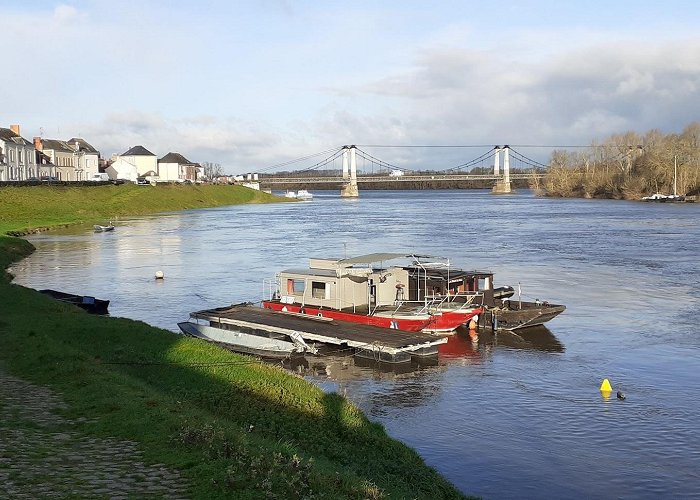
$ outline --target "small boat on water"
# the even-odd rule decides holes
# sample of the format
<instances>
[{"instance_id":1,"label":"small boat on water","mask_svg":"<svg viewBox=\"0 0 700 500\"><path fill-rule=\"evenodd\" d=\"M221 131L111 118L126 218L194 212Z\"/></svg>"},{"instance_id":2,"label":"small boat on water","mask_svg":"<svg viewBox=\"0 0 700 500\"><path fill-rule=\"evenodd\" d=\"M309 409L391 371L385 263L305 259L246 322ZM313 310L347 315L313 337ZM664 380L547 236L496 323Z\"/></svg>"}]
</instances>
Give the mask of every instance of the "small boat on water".
<instances>
[{"instance_id":1,"label":"small boat on water","mask_svg":"<svg viewBox=\"0 0 700 500\"><path fill-rule=\"evenodd\" d=\"M649 196L641 197L642 201L653 202L659 202L663 203L670 202L675 202L684 201L684 197L680 195L666 195L659 193L655 193Z\"/></svg>"},{"instance_id":2,"label":"small boat on water","mask_svg":"<svg viewBox=\"0 0 700 500\"><path fill-rule=\"evenodd\" d=\"M685 196L677 194L677 156L674 156L674 172L673 191L673 195L665 195L658 192L651 195L642 197L641 199L642 201L666 203L682 202L686 201Z\"/></svg>"},{"instance_id":3,"label":"small boat on water","mask_svg":"<svg viewBox=\"0 0 700 500\"><path fill-rule=\"evenodd\" d=\"M297 199L302 200L308 201L313 199L313 194L308 191L304 189L302 189L297 191L296 196Z\"/></svg>"},{"instance_id":4,"label":"small boat on water","mask_svg":"<svg viewBox=\"0 0 700 500\"><path fill-rule=\"evenodd\" d=\"M96 298L91 296L86 296L68 293L50 289L42 289L39 292L60 301L75 305L92 314L108 314L108 308L110 301Z\"/></svg>"},{"instance_id":5,"label":"small boat on water","mask_svg":"<svg viewBox=\"0 0 700 500\"><path fill-rule=\"evenodd\" d=\"M313 199L313 194L308 191L304 189L301 189L296 192L292 191L288 191L285 193L285 197L288 198L296 199L304 201L309 201Z\"/></svg>"},{"instance_id":6,"label":"small boat on water","mask_svg":"<svg viewBox=\"0 0 700 500\"><path fill-rule=\"evenodd\" d=\"M94 225L94 231L97 232L107 232L112 231L116 228L115 227L111 222L107 226L101 225Z\"/></svg>"}]
</instances>

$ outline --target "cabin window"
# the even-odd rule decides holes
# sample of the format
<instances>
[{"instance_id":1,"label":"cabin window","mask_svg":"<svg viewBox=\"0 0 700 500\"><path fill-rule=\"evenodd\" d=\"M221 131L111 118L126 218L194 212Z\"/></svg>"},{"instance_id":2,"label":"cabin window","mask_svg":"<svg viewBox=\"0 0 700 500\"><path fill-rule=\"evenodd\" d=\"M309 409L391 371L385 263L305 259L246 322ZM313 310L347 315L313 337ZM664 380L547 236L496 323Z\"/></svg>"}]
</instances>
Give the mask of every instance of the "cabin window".
<instances>
[{"instance_id":1,"label":"cabin window","mask_svg":"<svg viewBox=\"0 0 700 500\"><path fill-rule=\"evenodd\" d=\"M325 299L329 298L327 292L327 288L328 284L324 282L320 282L312 281L312 297L319 299Z\"/></svg>"},{"instance_id":2,"label":"cabin window","mask_svg":"<svg viewBox=\"0 0 700 500\"><path fill-rule=\"evenodd\" d=\"M486 290L490 289L490 282L489 278L482 277L478 279L478 290Z\"/></svg>"},{"instance_id":3,"label":"cabin window","mask_svg":"<svg viewBox=\"0 0 700 500\"><path fill-rule=\"evenodd\" d=\"M302 279L287 279L287 293L290 295L303 295L305 287L305 281Z\"/></svg>"}]
</instances>

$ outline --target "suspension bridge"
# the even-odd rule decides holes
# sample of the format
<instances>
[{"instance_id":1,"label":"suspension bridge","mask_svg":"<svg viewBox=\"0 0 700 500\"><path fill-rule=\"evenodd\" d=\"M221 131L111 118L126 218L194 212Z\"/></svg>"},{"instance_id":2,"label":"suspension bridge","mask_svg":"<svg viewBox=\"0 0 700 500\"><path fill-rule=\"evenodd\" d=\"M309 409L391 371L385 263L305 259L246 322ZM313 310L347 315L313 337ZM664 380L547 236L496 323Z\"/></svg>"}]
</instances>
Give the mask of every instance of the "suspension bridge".
<instances>
[{"instance_id":1,"label":"suspension bridge","mask_svg":"<svg viewBox=\"0 0 700 500\"><path fill-rule=\"evenodd\" d=\"M494 146L483 154L467 162L441 170L421 171L400 167L377 158L355 145L347 145L340 148L269 167L277 169L324 154L326 158L306 168L282 174L260 174L259 181L262 187L271 188L275 186L288 185L318 186L339 185L343 197L359 197L359 184L451 181L493 181L493 193L512 193L512 181L516 180L542 178L547 166L520 153L508 146ZM515 158L521 165L525 165L527 171L511 172L511 158ZM486 162L490 165L487 173L470 173L471 169ZM358 159L362 160L364 168L358 171ZM371 171L367 168L367 164L371 165Z\"/></svg>"}]
</instances>

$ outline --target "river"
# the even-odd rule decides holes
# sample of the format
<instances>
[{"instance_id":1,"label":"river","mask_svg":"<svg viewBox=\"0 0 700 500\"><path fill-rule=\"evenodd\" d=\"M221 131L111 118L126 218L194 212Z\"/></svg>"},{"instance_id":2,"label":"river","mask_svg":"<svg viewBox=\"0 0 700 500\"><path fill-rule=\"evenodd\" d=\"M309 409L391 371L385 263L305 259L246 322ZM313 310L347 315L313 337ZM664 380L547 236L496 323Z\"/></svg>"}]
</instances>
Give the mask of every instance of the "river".
<instances>
[{"instance_id":1,"label":"river","mask_svg":"<svg viewBox=\"0 0 700 500\"><path fill-rule=\"evenodd\" d=\"M464 492L490 498L623 498L700 497L700 268L700 205L539 198L526 191L502 197L478 190L363 192L358 200L341 199L335 192L317 192L313 202L237 206L187 211L119 220L113 233L93 233L90 226L68 228L28 237L38 251L12 268L17 283L36 288L52 288L111 299L110 314L137 319L175 331L190 311L262 298L264 280L283 268L307 266L309 257L342 257L377 252L413 252L449 256L457 267L494 270L497 285L521 285L523 297L566 304L568 310L548 324L548 329L528 335L501 334L475 339L459 332L436 363L399 369L361 365L350 358L320 358L298 369L326 391L339 391L360 406L370 419L384 424L389 434L416 449L422 457ZM599 387L605 377L626 395L626 400L602 397ZM163 281L153 279L159 269L166 275Z\"/></svg>"}]
</instances>

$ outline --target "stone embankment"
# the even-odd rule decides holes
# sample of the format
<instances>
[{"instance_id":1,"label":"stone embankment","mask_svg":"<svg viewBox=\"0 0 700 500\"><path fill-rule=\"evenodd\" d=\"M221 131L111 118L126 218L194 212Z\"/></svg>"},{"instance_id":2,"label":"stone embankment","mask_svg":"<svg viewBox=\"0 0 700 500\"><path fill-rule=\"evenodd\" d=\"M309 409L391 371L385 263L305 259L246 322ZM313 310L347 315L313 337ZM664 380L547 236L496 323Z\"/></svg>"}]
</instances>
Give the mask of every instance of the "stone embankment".
<instances>
[{"instance_id":1,"label":"stone embankment","mask_svg":"<svg viewBox=\"0 0 700 500\"><path fill-rule=\"evenodd\" d=\"M48 389L9 375L0 368L0 498L27 499L57 497L125 499L129 497L186 498L186 484L177 471L169 469L162 464L146 465L136 443L131 441L95 438L81 433L76 427L87 420L80 418L73 420L62 417L59 412L67 407L60 396Z\"/></svg>"}]
</instances>

